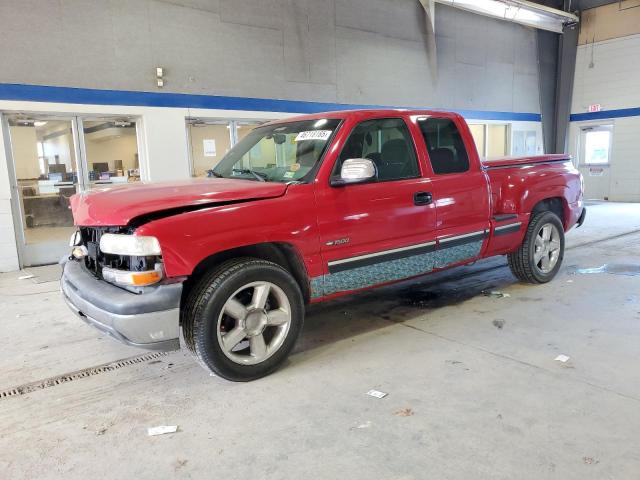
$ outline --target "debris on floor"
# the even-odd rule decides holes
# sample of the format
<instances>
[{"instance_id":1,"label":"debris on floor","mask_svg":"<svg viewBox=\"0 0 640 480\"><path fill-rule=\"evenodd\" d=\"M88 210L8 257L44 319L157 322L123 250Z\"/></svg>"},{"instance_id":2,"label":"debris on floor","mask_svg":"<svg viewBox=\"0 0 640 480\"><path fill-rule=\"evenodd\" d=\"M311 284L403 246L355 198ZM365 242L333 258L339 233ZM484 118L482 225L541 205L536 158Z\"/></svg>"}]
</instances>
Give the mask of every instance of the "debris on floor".
<instances>
[{"instance_id":1,"label":"debris on floor","mask_svg":"<svg viewBox=\"0 0 640 480\"><path fill-rule=\"evenodd\" d=\"M377 398L381 399L387 396L389 394L388 393L375 390L374 391L373 389L365 393L368 395Z\"/></svg>"},{"instance_id":2,"label":"debris on floor","mask_svg":"<svg viewBox=\"0 0 640 480\"><path fill-rule=\"evenodd\" d=\"M633 276L640 276L640 265L630 264L605 264L599 267L587 268L579 268L576 266L569 267L568 273L576 275L606 273L611 274Z\"/></svg>"},{"instance_id":3,"label":"debris on floor","mask_svg":"<svg viewBox=\"0 0 640 480\"><path fill-rule=\"evenodd\" d=\"M169 426L164 425L160 426L148 428L148 436L154 436L166 434L170 433L174 433L176 432L178 427L176 425L170 426Z\"/></svg>"},{"instance_id":4,"label":"debris on floor","mask_svg":"<svg viewBox=\"0 0 640 480\"><path fill-rule=\"evenodd\" d=\"M510 294L505 292L497 291L482 291L482 295L486 297L497 298L506 298L510 297Z\"/></svg>"},{"instance_id":5,"label":"debris on floor","mask_svg":"<svg viewBox=\"0 0 640 480\"><path fill-rule=\"evenodd\" d=\"M175 463L174 466L175 471L176 471L185 466L188 462L188 460L186 459L178 458Z\"/></svg>"},{"instance_id":6,"label":"debris on floor","mask_svg":"<svg viewBox=\"0 0 640 480\"><path fill-rule=\"evenodd\" d=\"M493 326L494 326L499 329L503 329L504 326L506 322L504 321L506 320L496 319L492 321Z\"/></svg>"},{"instance_id":7,"label":"debris on floor","mask_svg":"<svg viewBox=\"0 0 640 480\"><path fill-rule=\"evenodd\" d=\"M393 415L397 416L406 417L414 415L414 413L412 409L410 408L403 408L394 412Z\"/></svg>"},{"instance_id":8,"label":"debris on floor","mask_svg":"<svg viewBox=\"0 0 640 480\"><path fill-rule=\"evenodd\" d=\"M563 354L559 354L554 360L562 363L566 363L570 358L569 356Z\"/></svg>"},{"instance_id":9,"label":"debris on floor","mask_svg":"<svg viewBox=\"0 0 640 480\"><path fill-rule=\"evenodd\" d=\"M20 280L30 279L35 277L35 275L31 274L26 274L28 275L23 275L17 278Z\"/></svg>"},{"instance_id":10,"label":"debris on floor","mask_svg":"<svg viewBox=\"0 0 640 480\"><path fill-rule=\"evenodd\" d=\"M470 371L470 369L464 365L465 364L461 361L455 360L446 360L445 363L461 368L466 371Z\"/></svg>"},{"instance_id":11,"label":"debris on floor","mask_svg":"<svg viewBox=\"0 0 640 480\"><path fill-rule=\"evenodd\" d=\"M598 464L599 462L599 460L592 457L589 457L585 456L584 458L583 456L583 463L588 464Z\"/></svg>"},{"instance_id":12,"label":"debris on floor","mask_svg":"<svg viewBox=\"0 0 640 480\"><path fill-rule=\"evenodd\" d=\"M372 422L370 421L366 421L366 422L355 427L357 429L363 429L370 428L372 424Z\"/></svg>"},{"instance_id":13,"label":"debris on floor","mask_svg":"<svg viewBox=\"0 0 640 480\"><path fill-rule=\"evenodd\" d=\"M105 426L104 426L100 428L95 432L96 436L102 436L107 431L107 427Z\"/></svg>"}]
</instances>

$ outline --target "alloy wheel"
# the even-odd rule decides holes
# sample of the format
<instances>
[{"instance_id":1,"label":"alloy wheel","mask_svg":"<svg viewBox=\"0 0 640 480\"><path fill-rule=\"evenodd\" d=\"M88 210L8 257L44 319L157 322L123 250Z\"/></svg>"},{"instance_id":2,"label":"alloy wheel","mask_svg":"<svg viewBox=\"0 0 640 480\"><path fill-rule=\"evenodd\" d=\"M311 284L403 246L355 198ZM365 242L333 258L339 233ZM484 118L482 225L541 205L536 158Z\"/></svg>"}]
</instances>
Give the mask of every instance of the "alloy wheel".
<instances>
[{"instance_id":1,"label":"alloy wheel","mask_svg":"<svg viewBox=\"0 0 640 480\"><path fill-rule=\"evenodd\" d=\"M253 365L263 362L277 352L283 345L291 324L291 308L289 300L283 290L275 284L263 281L250 283L240 288L233 293L224 304L217 322L217 338L224 355L236 363L246 365Z\"/></svg>"}]
</instances>

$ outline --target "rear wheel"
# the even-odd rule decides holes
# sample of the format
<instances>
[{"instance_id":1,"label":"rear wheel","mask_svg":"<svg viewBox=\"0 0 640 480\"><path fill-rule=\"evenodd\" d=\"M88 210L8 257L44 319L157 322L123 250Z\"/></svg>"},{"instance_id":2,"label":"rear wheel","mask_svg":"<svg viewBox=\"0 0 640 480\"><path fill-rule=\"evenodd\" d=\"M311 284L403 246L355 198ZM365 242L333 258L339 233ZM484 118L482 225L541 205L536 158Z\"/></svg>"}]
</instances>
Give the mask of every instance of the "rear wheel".
<instances>
[{"instance_id":1,"label":"rear wheel","mask_svg":"<svg viewBox=\"0 0 640 480\"><path fill-rule=\"evenodd\" d=\"M563 226L558 216L551 212L547 211L535 214L530 222L522 244L517 251L508 254L508 260L509 266L513 274L520 280L524 282L537 284L549 282L557 273L560 268L563 259L565 243Z\"/></svg>"},{"instance_id":2,"label":"rear wheel","mask_svg":"<svg viewBox=\"0 0 640 480\"><path fill-rule=\"evenodd\" d=\"M268 375L288 357L302 328L304 317L304 304L301 292L294 278L278 264L262 260L244 258L232 260L221 265L202 279L189 295L182 312L183 333L187 346L196 356L202 365L223 378L234 381L247 381Z\"/></svg>"}]
</instances>

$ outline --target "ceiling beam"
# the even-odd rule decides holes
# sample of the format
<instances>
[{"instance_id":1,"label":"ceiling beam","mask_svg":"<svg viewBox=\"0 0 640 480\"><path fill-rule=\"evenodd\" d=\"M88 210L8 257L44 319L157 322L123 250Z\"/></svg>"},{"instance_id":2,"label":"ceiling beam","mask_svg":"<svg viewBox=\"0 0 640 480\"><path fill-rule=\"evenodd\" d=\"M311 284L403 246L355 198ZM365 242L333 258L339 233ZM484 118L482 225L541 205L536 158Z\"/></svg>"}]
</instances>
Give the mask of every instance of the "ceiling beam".
<instances>
[{"instance_id":1,"label":"ceiling beam","mask_svg":"<svg viewBox=\"0 0 640 480\"><path fill-rule=\"evenodd\" d=\"M466 10L471 12L520 24L539 29L562 33L565 26L577 24L580 19L574 14L526 0L434 0L439 3Z\"/></svg>"}]
</instances>

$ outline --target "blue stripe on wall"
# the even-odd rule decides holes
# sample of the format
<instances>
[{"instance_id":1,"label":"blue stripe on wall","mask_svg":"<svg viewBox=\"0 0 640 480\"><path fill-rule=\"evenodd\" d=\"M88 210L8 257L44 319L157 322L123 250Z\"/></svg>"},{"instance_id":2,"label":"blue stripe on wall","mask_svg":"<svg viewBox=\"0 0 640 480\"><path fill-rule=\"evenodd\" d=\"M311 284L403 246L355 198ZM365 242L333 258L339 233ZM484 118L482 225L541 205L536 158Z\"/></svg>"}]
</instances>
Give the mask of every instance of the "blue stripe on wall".
<instances>
[{"instance_id":1,"label":"blue stripe on wall","mask_svg":"<svg viewBox=\"0 0 640 480\"><path fill-rule=\"evenodd\" d=\"M232 110L304 113L313 113L349 109L396 108L388 106L347 104L239 97L134 91L110 90L20 84L0 83L0 99L5 100L104 105L194 108ZM541 122L541 115L537 113L528 113L474 110L453 110L465 117L480 120L526 121ZM428 108L420 107L400 107L404 108Z\"/></svg>"},{"instance_id":2,"label":"blue stripe on wall","mask_svg":"<svg viewBox=\"0 0 640 480\"><path fill-rule=\"evenodd\" d=\"M619 109L609 110L605 110L597 112L570 114L570 121L580 121L604 119L620 118L627 117L640 116L640 107L636 107L634 108Z\"/></svg>"}]
</instances>

